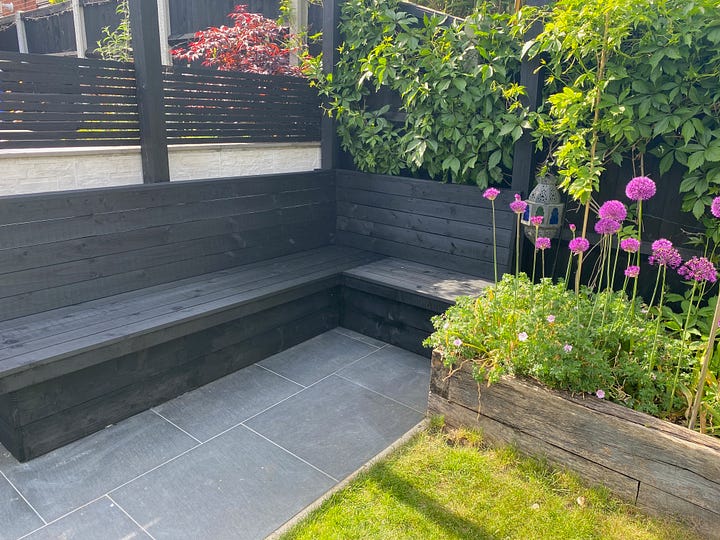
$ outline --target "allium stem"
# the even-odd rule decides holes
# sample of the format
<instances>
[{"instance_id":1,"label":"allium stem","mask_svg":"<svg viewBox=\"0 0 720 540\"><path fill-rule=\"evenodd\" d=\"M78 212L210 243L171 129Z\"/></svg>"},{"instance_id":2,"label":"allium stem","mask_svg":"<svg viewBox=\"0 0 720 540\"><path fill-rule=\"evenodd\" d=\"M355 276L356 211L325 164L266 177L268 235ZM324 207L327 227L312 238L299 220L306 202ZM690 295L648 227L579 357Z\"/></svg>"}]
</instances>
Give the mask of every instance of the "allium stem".
<instances>
[{"instance_id":1,"label":"allium stem","mask_svg":"<svg viewBox=\"0 0 720 540\"><path fill-rule=\"evenodd\" d=\"M720 290L719 292L707 345L703 357L702 363L695 394L689 417L688 428L694 429L697 416L699 412L701 402L704 395L706 381L710 360L713 355L718 328L718 324L720 321Z\"/></svg>"},{"instance_id":2,"label":"allium stem","mask_svg":"<svg viewBox=\"0 0 720 540\"><path fill-rule=\"evenodd\" d=\"M494 199L491 200L492 212L492 216L493 238L493 251L494 273L494 279L496 286L498 282L497 250L496 231L496 223L495 210Z\"/></svg>"},{"instance_id":3,"label":"allium stem","mask_svg":"<svg viewBox=\"0 0 720 540\"><path fill-rule=\"evenodd\" d=\"M682 330L681 340L685 345L687 330L691 314L693 310L692 308L694 301L697 282L693 281L691 292L688 312ZM672 406L672 402L677 386L680 371L682 364L682 357L678 358L672 389L668 397L667 413L669 413Z\"/></svg>"},{"instance_id":4,"label":"allium stem","mask_svg":"<svg viewBox=\"0 0 720 540\"><path fill-rule=\"evenodd\" d=\"M663 277L662 281L662 285L659 303L659 312L656 321L655 333L653 340L653 344L650 355L649 368L649 372L652 373L654 366L657 342L662 315L662 309L664 298L666 271L667 267L662 264L662 273ZM656 289L660 277L661 271L659 268L656 285Z\"/></svg>"}]
</instances>

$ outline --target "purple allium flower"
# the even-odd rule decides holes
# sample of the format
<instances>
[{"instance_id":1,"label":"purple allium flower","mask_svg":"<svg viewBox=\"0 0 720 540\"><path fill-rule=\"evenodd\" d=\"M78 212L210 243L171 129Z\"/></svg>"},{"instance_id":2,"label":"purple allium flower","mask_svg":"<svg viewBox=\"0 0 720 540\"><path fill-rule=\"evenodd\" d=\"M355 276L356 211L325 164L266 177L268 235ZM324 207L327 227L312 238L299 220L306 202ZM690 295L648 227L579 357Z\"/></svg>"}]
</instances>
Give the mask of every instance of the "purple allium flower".
<instances>
[{"instance_id":1,"label":"purple allium flower","mask_svg":"<svg viewBox=\"0 0 720 540\"><path fill-rule=\"evenodd\" d=\"M678 274L684 278L689 280L693 280L697 282L706 281L713 283L717 280L717 272L712 262L704 257L693 257L684 263L678 270Z\"/></svg>"},{"instance_id":2,"label":"purple allium flower","mask_svg":"<svg viewBox=\"0 0 720 540\"><path fill-rule=\"evenodd\" d=\"M572 231L570 232L575 232L576 230L576 225L572 223L570 224L569 225L569 229Z\"/></svg>"},{"instance_id":3,"label":"purple allium flower","mask_svg":"<svg viewBox=\"0 0 720 540\"><path fill-rule=\"evenodd\" d=\"M714 217L719 218L720 218L720 196L714 198L711 204L711 212Z\"/></svg>"},{"instance_id":4,"label":"purple allium flower","mask_svg":"<svg viewBox=\"0 0 720 540\"><path fill-rule=\"evenodd\" d=\"M534 216L530 218L530 221L532 225L536 226L540 226L543 222L544 217L537 215L539 216Z\"/></svg>"},{"instance_id":5,"label":"purple allium flower","mask_svg":"<svg viewBox=\"0 0 720 540\"><path fill-rule=\"evenodd\" d=\"M627 216L627 210L624 204L617 200L609 200L599 207L598 214L600 218L605 218L621 222L625 220Z\"/></svg>"},{"instance_id":6,"label":"purple allium flower","mask_svg":"<svg viewBox=\"0 0 720 540\"><path fill-rule=\"evenodd\" d=\"M523 342L527 341L528 337L528 334L525 332L520 332L518 335L518 337L519 341Z\"/></svg>"},{"instance_id":7,"label":"purple allium flower","mask_svg":"<svg viewBox=\"0 0 720 540\"><path fill-rule=\"evenodd\" d=\"M606 218L601 218L595 225L595 232L602 235L609 235L614 234L620 230L621 226L619 222L612 219Z\"/></svg>"},{"instance_id":8,"label":"purple allium flower","mask_svg":"<svg viewBox=\"0 0 720 540\"><path fill-rule=\"evenodd\" d=\"M536 238L535 247L536 249L541 250L549 249L551 246L551 239L547 237L538 237Z\"/></svg>"},{"instance_id":9,"label":"purple allium flower","mask_svg":"<svg viewBox=\"0 0 720 540\"><path fill-rule=\"evenodd\" d=\"M682 263L682 259L679 253L673 246L672 242L666 239L662 238L652 243L652 254L648 260L651 265L666 266L673 268L677 268Z\"/></svg>"},{"instance_id":10,"label":"purple allium flower","mask_svg":"<svg viewBox=\"0 0 720 540\"><path fill-rule=\"evenodd\" d=\"M624 272L625 276L629 278L637 278L639 274L640 270L640 266L631 265L626 268Z\"/></svg>"},{"instance_id":11,"label":"purple allium flower","mask_svg":"<svg viewBox=\"0 0 720 540\"><path fill-rule=\"evenodd\" d=\"M599 399L603 399L605 398L605 394L604 390L600 389L599 389L597 390L596 390L595 394Z\"/></svg>"},{"instance_id":12,"label":"purple allium flower","mask_svg":"<svg viewBox=\"0 0 720 540\"><path fill-rule=\"evenodd\" d=\"M460 338L455 338L453 342L454 346L459 347L461 346L463 342L462 341Z\"/></svg>"},{"instance_id":13,"label":"purple allium flower","mask_svg":"<svg viewBox=\"0 0 720 540\"><path fill-rule=\"evenodd\" d=\"M572 253L577 254L587 251L589 248L589 244L588 240L582 237L578 237L573 239L569 242L569 248Z\"/></svg>"},{"instance_id":14,"label":"purple allium flower","mask_svg":"<svg viewBox=\"0 0 720 540\"><path fill-rule=\"evenodd\" d=\"M628 253L635 253L639 250L641 243L638 239L634 238L627 238L620 241L620 246L622 250Z\"/></svg>"},{"instance_id":15,"label":"purple allium flower","mask_svg":"<svg viewBox=\"0 0 720 540\"><path fill-rule=\"evenodd\" d=\"M487 199L487 200L494 201L500 193L500 190L491 187L491 188L486 189L483 194L483 197Z\"/></svg>"},{"instance_id":16,"label":"purple allium flower","mask_svg":"<svg viewBox=\"0 0 720 540\"><path fill-rule=\"evenodd\" d=\"M630 200L639 201L646 200L654 196L656 192L656 186L654 181L647 177L643 176L639 176L630 180L626 187L626 195Z\"/></svg>"},{"instance_id":17,"label":"purple allium flower","mask_svg":"<svg viewBox=\"0 0 720 540\"><path fill-rule=\"evenodd\" d=\"M555 322L556 317L553 315L551 314L546 317L547 322L551 324Z\"/></svg>"},{"instance_id":18,"label":"purple allium flower","mask_svg":"<svg viewBox=\"0 0 720 540\"><path fill-rule=\"evenodd\" d=\"M567 353L569 353L573 350L573 346L570 344L566 344L563 346L563 350Z\"/></svg>"},{"instance_id":19,"label":"purple allium flower","mask_svg":"<svg viewBox=\"0 0 720 540\"><path fill-rule=\"evenodd\" d=\"M527 207L527 203L521 199L520 194L515 194L515 200L509 204L512 211L517 214L522 214Z\"/></svg>"}]
</instances>

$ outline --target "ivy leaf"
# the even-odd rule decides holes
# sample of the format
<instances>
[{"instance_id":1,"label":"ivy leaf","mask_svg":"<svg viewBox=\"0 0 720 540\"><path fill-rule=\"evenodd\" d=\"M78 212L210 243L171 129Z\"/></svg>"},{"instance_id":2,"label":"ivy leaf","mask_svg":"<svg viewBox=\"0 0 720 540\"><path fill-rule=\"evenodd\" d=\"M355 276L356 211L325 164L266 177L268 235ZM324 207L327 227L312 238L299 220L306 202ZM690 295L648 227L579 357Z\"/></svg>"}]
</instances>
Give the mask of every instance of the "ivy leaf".
<instances>
[{"instance_id":1,"label":"ivy leaf","mask_svg":"<svg viewBox=\"0 0 720 540\"><path fill-rule=\"evenodd\" d=\"M488 169L491 169L497 166L500 162L502 157L502 153L501 150L495 150L490 156L488 160Z\"/></svg>"},{"instance_id":2,"label":"ivy leaf","mask_svg":"<svg viewBox=\"0 0 720 540\"><path fill-rule=\"evenodd\" d=\"M705 150L704 155L705 160L712 162L716 162L720 161L720 145L714 145L709 147Z\"/></svg>"},{"instance_id":3,"label":"ivy leaf","mask_svg":"<svg viewBox=\"0 0 720 540\"><path fill-rule=\"evenodd\" d=\"M694 137L696 132L694 124L690 121L686 121L683 125L682 130L682 136L684 140L686 145L688 144L690 140Z\"/></svg>"},{"instance_id":4,"label":"ivy leaf","mask_svg":"<svg viewBox=\"0 0 720 540\"><path fill-rule=\"evenodd\" d=\"M705 151L699 151L694 153L689 156L687 165L690 172L691 172L703 165L705 161Z\"/></svg>"},{"instance_id":5,"label":"ivy leaf","mask_svg":"<svg viewBox=\"0 0 720 540\"><path fill-rule=\"evenodd\" d=\"M703 215L705 212L705 205L702 199L699 199L695 201L695 202L692 209L692 212L695 218L699 220Z\"/></svg>"},{"instance_id":6,"label":"ivy leaf","mask_svg":"<svg viewBox=\"0 0 720 540\"><path fill-rule=\"evenodd\" d=\"M674 153L671 151L665 154L660 161L659 168L660 175L667 173L671 168L674 163Z\"/></svg>"}]
</instances>

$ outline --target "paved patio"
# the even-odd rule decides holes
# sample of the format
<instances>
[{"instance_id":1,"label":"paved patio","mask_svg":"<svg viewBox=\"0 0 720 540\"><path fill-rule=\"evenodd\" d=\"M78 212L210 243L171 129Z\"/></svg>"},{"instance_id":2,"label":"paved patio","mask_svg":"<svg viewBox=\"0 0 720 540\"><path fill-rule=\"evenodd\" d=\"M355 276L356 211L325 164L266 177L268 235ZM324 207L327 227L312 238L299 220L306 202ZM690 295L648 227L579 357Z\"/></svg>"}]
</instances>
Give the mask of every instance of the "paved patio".
<instances>
[{"instance_id":1,"label":"paved patio","mask_svg":"<svg viewBox=\"0 0 720 540\"><path fill-rule=\"evenodd\" d=\"M0 539L173 539L263 539L422 420L427 404L429 360L340 327L231 375L30 462L21 465L0 446Z\"/></svg>"}]
</instances>

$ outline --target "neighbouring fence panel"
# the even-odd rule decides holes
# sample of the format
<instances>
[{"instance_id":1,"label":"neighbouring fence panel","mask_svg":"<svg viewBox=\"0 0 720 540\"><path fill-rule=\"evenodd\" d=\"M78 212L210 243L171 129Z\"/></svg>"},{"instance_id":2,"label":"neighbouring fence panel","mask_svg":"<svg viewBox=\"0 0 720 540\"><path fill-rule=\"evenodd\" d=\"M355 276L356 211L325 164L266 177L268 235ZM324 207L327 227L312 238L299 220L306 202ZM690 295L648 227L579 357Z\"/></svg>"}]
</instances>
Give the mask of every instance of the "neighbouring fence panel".
<instances>
[{"instance_id":1,"label":"neighbouring fence panel","mask_svg":"<svg viewBox=\"0 0 720 540\"><path fill-rule=\"evenodd\" d=\"M7 51L19 52L17 33L15 24L10 19L6 18L3 23L0 23L0 50Z\"/></svg>"},{"instance_id":2,"label":"neighbouring fence panel","mask_svg":"<svg viewBox=\"0 0 720 540\"><path fill-rule=\"evenodd\" d=\"M0 143L9 148L109 145L139 145L139 124L135 88L134 67L130 64L88 59L64 58L0 52L0 83L3 91L0 95Z\"/></svg>"},{"instance_id":3,"label":"neighbouring fence panel","mask_svg":"<svg viewBox=\"0 0 720 540\"><path fill-rule=\"evenodd\" d=\"M65 4L53 5L30 12L24 13L23 17L28 44L29 53L44 54L63 53L65 52L75 54L76 46L72 11L68 8L69 2Z\"/></svg>"},{"instance_id":4,"label":"neighbouring fence panel","mask_svg":"<svg viewBox=\"0 0 720 540\"><path fill-rule=\"evenodd\" d=\"M492 211L490 203L482 197L482 190L474 186L451 185L430 181L337 170L337 243L439 267L489 278L493 278L493 242ZM514 239L515 216L508 210L509 194L503 194L496 201L496 229L498 268L500 274L508 270Z\"/></svg>"},{"instance_id":5,"label":"neighbouring fence panel","mask_svg":"<svg viewBox=\"0 0 720 540\"><path fill-rule=\"evenodd\" d=\"M83 0L86 34L88 49L87 54L94 54L95 49L98 47L98 42L104 37L103 28L107 27L110 32L114 31L119 25L121 21L120 15L116 12L117 6L117 2L113 0L94 1L88 0Z\"/></svg>"},{"instance_id":6,"label":"neighbouring fence panel","mask_svg":"<svg viewBox=\"0 0 720 540\"><path fill-rule=\"evenodd\" d=\"M223 25L232 26L232 22L227 18L227 14L231 13L236 5L243 4L248 6L248 12L255 13L260 13L266 17L276 19L279 15L279 0L245 0L241 1L231 0L205 0L201 1L195 0L169 0L171 33L174 38L188 35L211 26L218 26Z\"/></svg>"},{"instance_id":7,"label":"neighbouring fence panel","mask_svg":"<svg viewBox=\"0 0 720 540\"><path fill-rule=\"evenodd\" d=\"M174 67L166 71L164 77L166 121L169 144L190 144L200 142L287 142L316 141L320 139L320 102L316 92L308 86L308 81L301 78L212 71L208 69Z\"/></svg>"},{"instance_id":8,"label":"neighbouring fence panel","mask_svg":"<svg viewBox=\"0 0 720 540\"><path fill-rule=\"evenodd\" d=\"M0 143L7 148L30 148L74 146L139 145L139 118L133 65L103 60L68 58L0 52ZM165 110L169 144L180 144L231 142L307 142L320 140L320 100L304 78L220 72L203 68L167 68L164 74Z\"/></svg>"}]
</instances>

